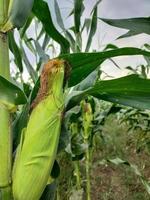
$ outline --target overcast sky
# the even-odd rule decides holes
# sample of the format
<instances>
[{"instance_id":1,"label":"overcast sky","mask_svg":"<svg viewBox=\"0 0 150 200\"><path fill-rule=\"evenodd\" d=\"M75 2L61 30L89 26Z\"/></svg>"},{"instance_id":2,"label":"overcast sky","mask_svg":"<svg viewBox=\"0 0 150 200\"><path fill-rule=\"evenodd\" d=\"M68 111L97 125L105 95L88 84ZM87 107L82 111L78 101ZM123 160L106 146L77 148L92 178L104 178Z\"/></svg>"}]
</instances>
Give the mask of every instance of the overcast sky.
<instances>
[{"instance_id":1,"label":"overcast sky","mask_svg":"<svg viewBox=\"0 0 150 200\"><path fill-rule=\"evenodd\" d=\"M150 16L150 0L104 0L99 4L98 11L98 17L109 18L119 18L142 17L146 16L146 17ZM103 22L99 20L98 25L97 31L93 41L91 50L95 49L100 52L108 43L112 43L120 47L130 46L131 47L137 47L141 48L143 44L148 43L150 44L150 35L142 34L124 39L115 40L119 35L124 34L127 30L114 27L110 26ZM115 62L121 67L121 70L117 69L110 61L103 62L102 68L105 72L114 77L118 77L126 75L129 71L124 68L130 65L130 66L135 67L138 65L145 63L145 62L142 56L126 56L122 57L114 58ZM73 7L73 0L57 0L65 23L65 27L68 28L73 26L73 17L68 17ZM85 10L82 19L88 18L93 7L97 1L95 0L84 0ZM47 1L52 14L52 18L55 25L60 32L59 26L57 26L56 17L54 10L54 0L44 0ZM28 32L30 36L34 38L34 29L31 27ZM31 53L27 53L32 61L34 64L34 59ZM85 43L87 38L86 33L83 38L83 43ZM27 73L25 69L24 76L27 79Z\"/></svg>"},{"instance_id":2,"label":"overcast sky","mask_svg":"<svg viewBox=\"0 0 150 200\"><path fill-rule=\"evenodd\" d=\"M99 7L99 15L100 17L111 18L123 18L138 17L142 17L146 16L146 17L150 16L150 0L103 0L100 6ZM102 23L98 25L102 31L100 34L101 42L102 45L110 42L115 44L120 47L128 46L139 47L139 48L145 43L150 43L150 36L149 36L145 34L141 34L137 36L126 38L128 39L121 39L117 41L114 41L116 37L117 37L124 32L121 31L125 31L123 29L115 28L111 26L105 24L101 22ZM142 63L144 63L144 59L141 59L141 56L131 56L129 57L119 57L115 59L115 60L119 66L121 66L122 70L114 70L110 64L110 62L105 62L104 65L104 70L108 73L116 77L117 76L122 76L126 74L128 70L124 70L126 66L130 65L134 67L141 64Z\"/></svg>"},{"instance_id":3,"label":"overcast sky","mask_svg":"<svg viewBox=\"0 0 150 200\"><path fill-rule=\"evenodd\" d=\"M122 18L139 17L150 16L150 0L104 0L99 4L98 13L98 17L111 18L118 18L118 19ZM104 23L99 20L97 31L92 44L92 49L101 50L106 44L111 43L115 44L119 47L131 46L132 47L142 47L142 45L146 43L150 43L150 36L143 34L125 39L120 39L116 41L115 39L120 35L128 31L127 30L114 27L108 25ZM118 70L117 68L113 67L112 62L108 61L103 64L103 69L110 75L115 77L119 77L127 74L129 72L124 68L129 65L133 67L145 63L144 59L140 56L126 56L124 57L119 57L114 59L121 68L123 70ZM73 18L66 18L70 12L73 5L73 0L58 0L59 6L60 6L62 15L65 20L66 29L67 28L73 25ZM96 1L97 0L84 0L85 8L83 17L89 17L92 9ZM52 14L54 10L53 7L53 0L47 0L50 6ZM55 21L55 14L53 14L53 18ZM86 40L86 35L84 36L85 40Z\"/></svg>"}]
</instances>

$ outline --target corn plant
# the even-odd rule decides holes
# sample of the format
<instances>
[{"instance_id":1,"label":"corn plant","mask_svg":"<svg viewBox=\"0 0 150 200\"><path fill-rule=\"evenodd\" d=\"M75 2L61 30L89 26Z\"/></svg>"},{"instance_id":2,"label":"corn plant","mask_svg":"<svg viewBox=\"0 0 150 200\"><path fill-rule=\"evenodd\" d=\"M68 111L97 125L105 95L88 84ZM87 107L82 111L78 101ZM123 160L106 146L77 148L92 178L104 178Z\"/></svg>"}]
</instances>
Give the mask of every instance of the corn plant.
<instances>
[{"instance_id":1,"label":"corn plant","mask_svg":"<svg viewBox=\"0 0 150 200\"><path fill-rule=\"evenodd\" d=\"M150 91L150 80L142 78L137 75L132 75L112 80L103 81L98 78L98 72L102 63L106 60L117 56L130 55L142 55L150 58L150 51L136 48L127 47L103 51L104 52L88 52L92 43L97 26L97 7L100 1L93 5L92 18L88 32L88 39L85 49L82 48L81 35L82 29L87 26L87 22L82 27L81 18L84 8L84 1L75 0L73 5L74 25L73 29L75 38L71 37L70 33L61 22L63 33L60 33L53 22L53 18L47 3L42 0L7 0L5 1L1 0L0 3L0 127L0 156L1 160L0 167L0 199L4 200L8 200L12 199L16 200L31 199L33 200L54 198L55 183L55 179L58 175L58 165L55 160L57 154L65 147L67 142L65 138L65 117L78 103L89 95L99 99L143 109L149 109ZM38 21L41 27L41 31L33 45L30 39L27 35L27 30L31 24L32 20ZM17 66L20 74L21 79L20 83L14 81L10 72L9 49L13 53L15 66ZM59 53L55 58L50 55L45 54L45 47L50 44L51 40L59 45ZM36 53L36 57L40 56L35 70L27 56L24 47L24 41L32 53ZM32 89L23 83L22 74L25 67L28 70L31 80ZM20 43L18 44L14 35L14 30L18 33L16 29L19 29ZM144 23L150 18L140 19L133 20L135 25L139 22ZM147 22L142 31L148 33L149 27ZM84 124L83 133L89 134L87 130L87 125ZM41 48L40 40L44 34L44 41ZM87 123L86 112L83 112L83 117ZM89 131L91 118L88 125ZM58 11L58 4L55 5ZM134 34L139 32L134 30Z\"/></svg>"}]
</instances>

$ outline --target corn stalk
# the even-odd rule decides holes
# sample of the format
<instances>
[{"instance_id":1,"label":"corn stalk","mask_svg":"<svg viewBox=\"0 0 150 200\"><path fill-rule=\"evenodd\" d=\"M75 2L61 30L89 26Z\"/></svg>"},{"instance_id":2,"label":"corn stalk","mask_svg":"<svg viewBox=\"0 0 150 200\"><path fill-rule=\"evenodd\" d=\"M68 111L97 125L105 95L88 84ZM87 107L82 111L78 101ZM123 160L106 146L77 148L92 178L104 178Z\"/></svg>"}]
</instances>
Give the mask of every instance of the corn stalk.
<instances>
[{"instance_id":1,"label":"corn stalk","mask_svg":"<svg viewBox=\"0 0 150 200\"><path fill-rule=\"evenodd\" d=\"M85 103L87 102L83 100L81 103L82 109L83 125L83 133L84 143L86 147L85 157L86 171L86 198L87 200L91 200L91 186L90 169L90 152L89 143L89 139L91 135L92 129L92 122L93 118L92 109L90 103Z\"/></svg>"},{"instance_id":2,"label":"corn stalk","mask_svg":"<svg viewBox=\"0 0 150 200\"><path fill-rule=\"evenodd\" d=\"M12 147L11 141L10 120L10 114L8 110L5 106L0 103L0 156L1 160L0 169L0 191L1 191L0 195L0 199L5 200L10 200L11 198L11 145ZM7 34L0 32L0 75L9 80L10 79L9 64L9 54L8 41ZM1 0L0 3L0 24L1 26L4 22L6 17L7 17L7 13L9 0L3 1L5 0Z\"/></svg>"}]
</instances>

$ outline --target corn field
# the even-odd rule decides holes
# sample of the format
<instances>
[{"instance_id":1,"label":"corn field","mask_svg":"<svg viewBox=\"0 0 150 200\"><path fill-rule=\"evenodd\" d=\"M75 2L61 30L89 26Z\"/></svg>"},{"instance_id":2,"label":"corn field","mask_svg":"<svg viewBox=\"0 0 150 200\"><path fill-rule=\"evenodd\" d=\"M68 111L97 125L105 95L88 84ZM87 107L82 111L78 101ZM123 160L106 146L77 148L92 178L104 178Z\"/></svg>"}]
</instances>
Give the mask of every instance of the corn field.
<instances>
[{"instance_id":1,"label":"corn field","mask_svg":"<svg viewBox=\"0 0 150 200\"><path fill-rule=\"evenodd\" d=\"M66 18L60 5L69 1L51 0L0 0L0 200L126 200L146 200L150 199L150 163L150 84L149 74L150 60L150 46L148 42L139 48L126 45L122 47L109 43L104 45L98 44L101 48L97 49L93 46L98 42L96 35L99 30L99 23L129 31L119 36L115 41L136 36L150 35L150 17L140 17L117 19L100 17L99 9L105 0L90 1L82 0L71 0ZM103 63L110 61L112 69L116 68L121 71L121 67L114 58L127 57L141 56L145 63L134 67L126 65L127 75L115 78L108 75L103 68ZM86 17L88 2L92 5L90 14Z\"/></svg>"}]
</instances>

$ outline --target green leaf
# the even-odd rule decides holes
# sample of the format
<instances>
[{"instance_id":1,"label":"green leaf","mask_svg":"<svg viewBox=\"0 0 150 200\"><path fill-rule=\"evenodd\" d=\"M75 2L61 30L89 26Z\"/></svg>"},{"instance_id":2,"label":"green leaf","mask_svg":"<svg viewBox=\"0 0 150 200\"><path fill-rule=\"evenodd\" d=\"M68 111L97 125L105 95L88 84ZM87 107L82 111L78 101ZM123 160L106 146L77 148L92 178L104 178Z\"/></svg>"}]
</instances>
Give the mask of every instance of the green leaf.
<instances>
[{"instance_id":1,"label":"green leaf","mask_svg":"<svg viewBox=\"0 0 150 200\"><path fill-rule=\"evenodd\" d=\"M55 0L54 3L55 11L56 15L56 19L58 24L60 27L64 32L65 37L66 37L70 44L70 46L73 52L75 51L75 41L71 34L65 29L65 25L64 25L60 10L57 0Z\"/></svg>"},{"instance_id":2,"label":"green leaf","mask_svg":"<svg viewBox=\"0 0 150 200\"><path fill-rule=\"evenodd\" d=\"M120 78L111 80L99 81L92 87L84 91L76 93L72 98L69 103L68 108L70 108L74 106L78 103L84 98L88 95L90 95L96 97L96 98L120 104L133 107L140 109L150 109L150 80L141 78L137 75L129 75L131 76L127 76Z\"/></svg>"},{"instance_id":3,"label":"green leaf","mask_svg":"<svg viewBox=\"0 0 150 200\"><path fill-rule=\"evenodd\" d=\"M22 48L21 47L22 51L22 57L24 62L26 66L26 68L34 83L37 81L37 73L32 66L27 57L24 49L21 43L20 44Z\"/></svg>"},{"instance_id":4,"label":"green leaf","mask_svg":"<svg viewBox=\"0 0 150 200\"><path fill-rule=\"evenodd\" d=\"M42 200L54 200L55 199L55 195L57 187L55 182L54 182L51 184L47 185L43 193L41 198L39 199Z\"/></svg>"},{"instance_id":5,"label":"green leaf","mask_svg":"<svg viewBox=\"0 0 150 200\"><path fill-rule=\"evenodd\" d=\"M51 177L54 179L58 178L60 174L60 167L57 161L55 159L54 163L51 173Z\"/></svg>"},{"instance_id":6,"label":"green leaf","mask_svg":"<svg viewBox=\"0 0 150 200\"><path fill-rule=\"evenodd\" d=\"M34 5L32 10L35 16L41 21L44 28L48 35L57 42L61 45L62 51L64 53L68 52L69 50L69 46L70 46L68 41L58 32L54 25L52 20L50 11L47 3L42 0L35 0L34 3Z\"/></svg>"},{"instance_id":7,"label":"green leaf","mask_svg":"<svg viewBox=\"0 0 150 200\"><path fill-rule=\"evenodd\" d=\"M117 38L118 39L124 38L137 35L138 33L133 31L128 31L128 32L122 35ZM139 34L140 34L141 33L139 33Z\"/></svg>"},{"instance_id":8,"label":"green leaf","mask_svg":"<svg viewBox=\"0 0 150 200\"><path fill-rule=\"evenodd\" d=\"M49 43L50 39L50 38L48 34L46 33L45 32L44 40L43 41L42 48L44 51Z\"/></svg>"},{"instance_id":9,"label":"green leaf","mask_svg":"<svg viewBox=\"0 0 150 200\"><path fill-rule=\"evenodd\" d=\"M13 32L9 32L8 34L9 40L9 47L14 56L15 60L14 59L15 63L19 69L19 70L22 74L23 70L22 59L21 52L14 38L14 36Z\"/></svg>"},{"instance_id":10,"label":"green leaf","mask_svg":"<svg viewBox=\"0 0 150 200\"><path fill-rule=\"evenodd\" d=\"M24 26L21 28L20 33L21 38L23 38L24 35L31 24L33 19L33 14L31 14L28 18Z\"/></svg>"},{"instance_id":11,"label":"green leaf","mask_svg":"<svg viewBox=\"0 0 150 200\"><path fill-rule=\"evenodd\" d=\"M74 0L74 16L75 30L76 33L79 33L80 31L81 17L84 10L84 6L83 1L85 0Z\"/></svg>"},{"instance_id":12,"label":"green leaf","mask_svg":"<svg viewBox=\"0 0 150 200\"><path fill-rule=\"evenodd\" d=\"M14 143L14 148L15 150L18 144L19 144L22 132L22 129L26 127L27 125L27 124L29 117L30 108L33 101L36 97L40 86L40 80L39 77L37 81L34 86L34 87L30 93L28 100L28 102L24 105L22 110L17 116L14 122L13 123L13 131L14 135L13 133L14 139L13 137Z\"/></svg>"},{"instance_id":13,"label":"green leaf","mask_svg":"<svg viewBox=\"0 0 150 200\"><path fill-rule=\"evenodd\" d=\"M34 55L36 54L36 50L33 44L32 43L33 39L32 38L28 38L26 34L26 32L23 37L24 38L22 38L25 43L25 44ZM23 47L21 44L20 46L23 48Z\"/></svg>"},{"instance_id":14,"label":"green leaf","mask_svg":"<svg viewBox=\"0 0 150 200\"><path fill-rule=\"evenodd\" d=\"M91 23L91 19L90 18L86 18L82 27L81 32L85 31L84 30L85 28L87 33L88 33Z\"/></svg>"},{"instance_id":15,"label":"green leaf","mask_svg":"<svg viewBox=\"0 0 150 200\"><path fill-rule=\"evenodd\" d=\"M70 64L72 68L72 70L69 81L69 86L73 86L77 84L87 77L90 73L96 69L99 65L107 59L113 57L121 56L126 55L143 55L149 57L150 57L150 52L136 48L130 48L124 47L126 48L120 48L108 51L103 52L89 53L81 53L65 54L59 57L60 58L61 58L68 61Z\"/></svg>"},{"instance_id":16,"label":"green leaf","mask_svg":"<svg viewBox=\"0 0 150 200\"><path fill-rule=\"evenodd\" d=\"M65 30L65 28L61 14L59 6L57 0L54 0L54 4L56 16L56 19L58 24L62 30Z\"/></svg>"},{"instance_id":17,"label":"green leaf","mask_svg":"<svg viewBox=\"0 0 150 200\"><path fill-rule=\"evenodd\" d=\"M97 69L95 70L90 74L82 81L77 85L74 87L74 90L79 91L85 90L94 85L97 80L99 77L99 70Z\"/></svg>"},{"instance_id":18,"label":"green leaf","mask_svg":"<svg viewBox=\"0 0 150 200\"><path fill-rule=\"evenodd\" d=\"M119 19L114 19L98 18L101 20L110 25L121 28L131 30L123 36L121 36L121 38L130 36L142 33L150 34L150 17L146 17L144 18L135 18Z\"/></svg>"},{"instance_id":19,"label":"green leaf","mask_svg":"<svg viewBox=\"0 0 150 200\"><path fill-rule=\"evenodd\" d=\"M100 0L99 0L94 7L93 12L91 23L90 30L87 43L86 47L85 52L88 52L90 48L92 41L94 35L95 35L97 28L97 8L98 4L102 1Z\"/></svg>"},{"instance_id":20,"label":"green leaf","mask_svg":"<svg viewBox=\"0 0 150 200\"><path fill-rule=\"evenodd\" d=\"M69 142L69 136L70 138L69 134L67 124L65 119L64 118L61 130L60 138L59 139L59 143L57 151L57 154L65 149Z\"/></svg>"},{"instance_id":21,"label":"green leaf","mask_svg":"<svg viewBox=\"0 0 150 200\"><path fill-rule=\"evenodd\" d=\"M34 40L35 46L38 54L39 60L39 64L37 68L37 70L39 70L41 66L42 63L46 63L49 59L49 57L42 48L38 41L36 40Z\"/></svg>"},{"instance_id":22,"label":"green leaf","mask_svg":"<svg viewBox=\"0 0 150 200\"><path fill-rule=\"evenodd\" d=\"M23 108L21 112L21 113L18 114L15 120L12 125L13 135L13 145L14 151L15 151L17 147L20 142L20 140L23 128L24 128L28 125L27 124L29 117L29 115L30 105L28 101L27 104L23 106Z\"/></svg>"},{"instance_id":23,"label":"green leaf","mask_svg":"<svg viewBox=\"0 0 150 200\"><path fill-rule=\"evenodd\" d=\"M110 43L109 45L108 43L104 49L105 51L108 50L118 49L119 48L115 45Z\"/></svg>"},{"instance_id":24,"label":"green leaf","mask_svg":"<svg viewBox=\"0 0 150 200\"><path fill-rule=\"evenodd\" d=\"M150 109L150 80L141 78L137 75L132 75L121 78L107 81L101 81L97 82L93 88L89 90L89 94L95 97L105 100L125 105L134 107L140 109Z\"/></svg>"},{"instance_id":25,"label":"green leaf","mask_svg":"<svg viewBox=\"0 0 150 200\"><path fill-rule=\"evenodd\" d=\"M70 44L70 46L73 52L75 52L76 48L75 50L75 44L76 44L75 40L69 31L67 31L66 30L65 35L68 40Z\"/></svg>"},{"instance_id":26,"label":"green leaf","mask_svg":"<svg viewBox=\"0 0 150 200\"><path fill-rule=\"evenodd\" d=\"M8 106L18 105L26 103L27 101L26 97L23 91L18 87L7 80L1 76L0 77L0 102L5 105Z\"/></svg>"}]
</instances>

